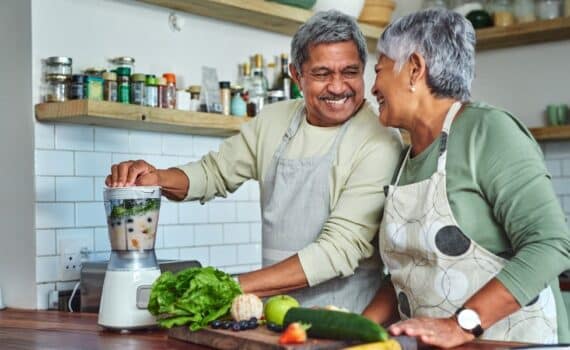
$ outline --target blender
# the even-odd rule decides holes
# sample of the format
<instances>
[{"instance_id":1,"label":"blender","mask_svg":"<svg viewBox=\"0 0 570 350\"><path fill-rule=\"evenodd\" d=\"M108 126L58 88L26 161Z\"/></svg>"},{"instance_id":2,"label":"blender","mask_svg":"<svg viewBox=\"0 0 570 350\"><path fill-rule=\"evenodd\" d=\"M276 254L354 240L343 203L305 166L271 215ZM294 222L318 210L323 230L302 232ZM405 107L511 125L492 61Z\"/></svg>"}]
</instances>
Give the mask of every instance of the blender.
<instances>
[{"instance_id":1,"label":"blender","mask_svg":"<svg viewBox=\"0 0 570 350\"><path fill-rule=\"evenodd\" d=\"M107 218L109 237L112 250L105 274L98 317L98 324L106 328L116 330L131 330L150 327L156 325L155 317L148 312L147 307L152 284L161 275L154 249L159 214L161 195L161 187L151 186L135 186L133 187L106 188L104 192L104 201Z\"/></svg>"}]
</instances>

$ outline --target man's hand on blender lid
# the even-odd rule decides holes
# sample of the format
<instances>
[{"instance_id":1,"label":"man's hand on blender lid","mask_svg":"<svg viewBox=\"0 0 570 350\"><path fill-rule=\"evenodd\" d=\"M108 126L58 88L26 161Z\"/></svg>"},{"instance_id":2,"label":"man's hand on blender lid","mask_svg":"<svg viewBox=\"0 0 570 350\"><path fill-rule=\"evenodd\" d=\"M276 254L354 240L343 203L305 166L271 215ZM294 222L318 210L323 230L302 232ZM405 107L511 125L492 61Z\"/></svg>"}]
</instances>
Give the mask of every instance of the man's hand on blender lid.
<instances>
[{"instance_id":1,"label":"man's hand on blender lid","mask_svg":"<svg viewBox=\"0 0 570 350\"><path fill-rule=\"evenodd\" d=\"M127 161L112 165L111 170L111 174L107 176L105 182L108 187L123 187L139 185L144 185L149 186L154 185L158 185L158 176L157 169L143 160L138 160L134 161Z\"/></svg>"}]
</instances>

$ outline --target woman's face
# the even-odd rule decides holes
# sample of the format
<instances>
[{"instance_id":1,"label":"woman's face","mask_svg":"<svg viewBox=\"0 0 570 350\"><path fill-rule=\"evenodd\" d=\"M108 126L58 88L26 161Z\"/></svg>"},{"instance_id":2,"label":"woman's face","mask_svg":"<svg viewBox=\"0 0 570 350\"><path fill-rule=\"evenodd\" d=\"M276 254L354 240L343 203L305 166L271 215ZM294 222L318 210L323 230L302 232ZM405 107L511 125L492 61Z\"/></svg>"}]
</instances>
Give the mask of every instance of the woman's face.
<instances>
[{"instance_id":1,"label":"woman's face","mask_svg":"<svg viewBox=\"0 0 570 350\"><path fill-rule=\"evenodd\" d=\"M382 124L386 126L404 128L407 119L410 114L411 101L410 82L410 74L408 74L408 63L398 72L394 71L395 62L382 54L375 66L376 78L372 89L372 93L376 98L379 105L379 119Z\"/></svg>"}]
</instances>

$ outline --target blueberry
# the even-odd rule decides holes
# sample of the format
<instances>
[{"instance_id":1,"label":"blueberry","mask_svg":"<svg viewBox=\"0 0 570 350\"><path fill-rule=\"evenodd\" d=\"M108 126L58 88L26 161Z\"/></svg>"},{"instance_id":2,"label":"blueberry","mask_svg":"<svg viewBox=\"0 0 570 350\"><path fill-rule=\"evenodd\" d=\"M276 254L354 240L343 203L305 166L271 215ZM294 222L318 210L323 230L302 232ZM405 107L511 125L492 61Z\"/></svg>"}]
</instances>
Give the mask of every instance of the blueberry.
<instances>
[{"instance_id":1,"label":"blueberry","mask_svg":"<svg viewBox=\"0 0 570 350\"><path fill-rule=\"evenodd\" d=\"M270 322L267 323L267 328L272 331L275 332L282 332L283 328L283 327L274 323Z\"/></svg>"},{"instance_id":2,"label":"blueberry","mask_svg":"<svg viewBox=\"0 0 570 350\"><path fill-rule=\"evenodd\" d=\"M221 328L222 326L222 321L218 320L215 320L211 322L210 326L215 329Z\"/></svg>"},{"instance_id":3,"label":"blueberry","mask_svg":"<svg viewBox=\"0 0 570 350\"><path fill-rule=\"evenodd\" d=\"M233 323L231 327L232 331L236 331L235 332L242 330L239 322L234 322L236 323Z\"/></svg>"},{"instance_id":4,"label":"blueberry","mask_svg":"<svg viewBox=\"0 0 570 350\"><path fill-rule=\"evenodd\" d=\"M244 330L248 329L248 321L244 320L240 321L239 320L239 325L242 330Z\"/></svg>"},{"instance_id":5,"label":"blueberry","mask_svg":"<svg viewBox=\"0 0 570 350\"><path fill-rule=\"evenodd\" d=\"M248 327L246 328L250 329L254 329L258 327L258 323L257 320L249 320L248 322L247 320Z\"/></svg>"},{"instance_id":6,"label":"blueberry","mask_svg":"<svg viewBox=\"0 0 570 350\"><path fill-rule=\"evenodd\" d=\"M223 329L227 329L231 328L232 324L232 322L228 321L223 321L221 325L222 330Z\"/></svg>"},{"instance_id":7,"label":"blueberry","mask_svg":"<svg viewBox=\"0 0 570 350\"><path fill-rule=\"evenodd\" d=\"M255 317L251 317L249 320L249 322L253 322L257 323L258 321L259 320Z\"/></svg>"}]
</instances>

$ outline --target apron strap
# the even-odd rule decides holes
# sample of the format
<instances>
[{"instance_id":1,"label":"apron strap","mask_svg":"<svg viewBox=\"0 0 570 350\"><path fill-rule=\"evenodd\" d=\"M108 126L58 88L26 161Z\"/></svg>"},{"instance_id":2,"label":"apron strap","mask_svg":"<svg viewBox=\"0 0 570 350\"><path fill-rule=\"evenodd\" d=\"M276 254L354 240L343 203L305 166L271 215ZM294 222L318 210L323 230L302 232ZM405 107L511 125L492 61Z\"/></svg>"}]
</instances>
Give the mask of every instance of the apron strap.
<instances>
[{"instance_id":1,"label":"apron strap","mask_svg":"<svg viewBox=\"0 0 570 350\"><path fill-rule=\"evenodd\" d=\"M457 113L460 109L462 105L460 101L455 101L452 105L448 111L444 121L444 123L441 135L439 154L438 161L437 171L442 174L446 174L445 173L447 154L448 137L450 132L451 125Z\"/></svg>"},{"instance_id":2,"label":"apron strap","mask_svg":"<svg viewBox=\"0 0 570 350\"><path fill-rule=\"evenodd\" d=\"M395 181L394 184L396 187L399 183L399 181L404 169L408 159L409 159L411 152L412 147L410 146L409 146L406 152L406 154L403 160L399 170Z\"/></svg>"}]
</instances>

